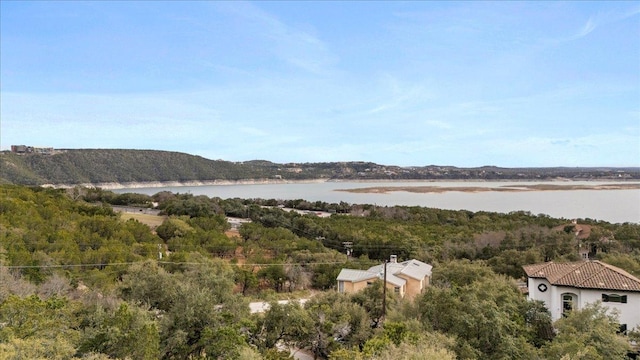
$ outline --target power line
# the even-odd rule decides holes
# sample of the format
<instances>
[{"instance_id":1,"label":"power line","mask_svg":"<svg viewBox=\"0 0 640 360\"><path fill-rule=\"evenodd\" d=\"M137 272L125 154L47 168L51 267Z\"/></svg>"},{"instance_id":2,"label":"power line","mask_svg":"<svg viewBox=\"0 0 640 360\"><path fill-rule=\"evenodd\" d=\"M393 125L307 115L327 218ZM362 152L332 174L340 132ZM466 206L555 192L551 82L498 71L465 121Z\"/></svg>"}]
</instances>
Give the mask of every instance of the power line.
<instances>
[{"instance_id":1,"label":"power line","mask_svg":"<svg viewBox=\"0 0 640 360\"><path fill-rule=\"evenodd\" d=\"M0 265L0 268L13 269L19 269L42 268L62 268L85 267L90 267L109 266L132 265L141 262L126 262L122 263L104 263L82 264L64 264L42 265Z\"/></svg>"},{"instance_id":2,"label":"power line","mask_svg":"<svg viewBox=\"0 0 640 360\"><path fill-rule=\"evenodd\" d=\"M142 260L144 261L130 262L108 263L73 264L61 264L39 265L0 265L0 268L11 269L26 269L37 268L41 269L46 268L63 268L86 267L125 266L144 263L149 260ZM348 262L342 261L337 261L333 262L298 262L276 263L228 263L228 265L243 266L252 266L297 265L301 266L316 265L328 265L345 264ZM156 263L166 265L210 265L209 263L197 262L182 262L160 261L155 261Z\"/></svg>"}]
</instances>

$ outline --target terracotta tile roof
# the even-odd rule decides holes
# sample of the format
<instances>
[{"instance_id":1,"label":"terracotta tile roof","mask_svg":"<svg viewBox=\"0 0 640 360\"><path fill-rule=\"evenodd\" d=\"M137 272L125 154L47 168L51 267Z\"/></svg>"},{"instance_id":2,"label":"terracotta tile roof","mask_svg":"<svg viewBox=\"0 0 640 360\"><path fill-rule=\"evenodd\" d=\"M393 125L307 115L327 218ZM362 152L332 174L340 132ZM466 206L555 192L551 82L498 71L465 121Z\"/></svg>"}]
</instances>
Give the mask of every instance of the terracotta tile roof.
<instances>
[{"instance_id":1,"label":"terracotta tile roof","mask_svg":"<svg viewBox=\"0 0 640 360\"><path fill-rule=\"evenodd\" d=\"M562 263L549 262L541 264L524 265L523 267L528 277L535 278L544 278L553 285L567 286L579 288L585 288L640 292L640 279L617 267L598 261L580 261L582 262Z\"/></svg>"},{"instance_id":2,"label":"terracotta tile roof","mask_svg":"<svg viewBox=\"0 0 640 360\"><path fill-rule=\"evenodd\" d=\"M590 225L582 224L577 224L571 223L569 224L561 225L553 228L553 230L560 231L564 231L565 227L569 226L573 226L573 231L570 233L573 233L577 238L582 240L586 239L590 236L591 230L592 227Z\"/></svg>"}]
</instances>

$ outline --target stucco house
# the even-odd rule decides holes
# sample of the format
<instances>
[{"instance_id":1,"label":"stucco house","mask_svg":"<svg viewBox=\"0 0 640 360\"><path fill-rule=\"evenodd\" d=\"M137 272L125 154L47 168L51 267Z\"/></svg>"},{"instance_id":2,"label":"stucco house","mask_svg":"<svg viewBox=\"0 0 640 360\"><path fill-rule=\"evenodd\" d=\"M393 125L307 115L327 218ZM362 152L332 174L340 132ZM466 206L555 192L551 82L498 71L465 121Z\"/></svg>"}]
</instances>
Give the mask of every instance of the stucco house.
<instances>
[{"instance_id":1,"label":"stucco house","mask_svg":"<svg viewBox=\"0 0 640 360\"><path fill-rule=\"evenodd\" d=\"M533 300L542 300L551 313L552 319L556 320L574 309L580 309L590 303L601 302L603 306L617 310L622 331L640 326L640 279L617 267L598 261L578 261L580 262L560 263L551 262L522 266L527 275L528 297Z\"/></svg>"},{"instance_id":2,"label":"stucco house","mask_svg":"<svg viewBox=\"0 0 640 360\"><path fill-rule=\"evenodd\" d=\"M418 260L413 259L398 263L396 255L392 255L389 262L385 265L387 269L386 282L387 289L393 291L401 297L405 297L412 298L419 294L428 286L430 282L432 266ZM372 267L366 270L342 269L337 278L338 291L342 293L353 293L361 290L373 283L376 279L384 280L384 264L380 264Z\"/></svg>"}]
</instances>

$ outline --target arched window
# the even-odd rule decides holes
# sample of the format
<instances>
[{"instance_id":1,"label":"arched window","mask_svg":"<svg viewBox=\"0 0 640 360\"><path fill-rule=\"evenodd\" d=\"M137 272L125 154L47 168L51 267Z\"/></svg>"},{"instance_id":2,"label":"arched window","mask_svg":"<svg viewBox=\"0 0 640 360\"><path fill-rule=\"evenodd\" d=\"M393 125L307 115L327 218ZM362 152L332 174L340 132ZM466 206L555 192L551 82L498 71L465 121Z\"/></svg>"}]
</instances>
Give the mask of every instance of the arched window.
<instances>
[{"instance_id":1,"label":"arched window","mask_svg":"<svg viewBox=\"0 0 640 360\"><path fill-rule=\"evenodd\" d=\"M577 308L577 295L570 293L564 293L560 296L562 296L562 313L563 317L565 317L573 310Z\"/></svg>"}]
</instances>

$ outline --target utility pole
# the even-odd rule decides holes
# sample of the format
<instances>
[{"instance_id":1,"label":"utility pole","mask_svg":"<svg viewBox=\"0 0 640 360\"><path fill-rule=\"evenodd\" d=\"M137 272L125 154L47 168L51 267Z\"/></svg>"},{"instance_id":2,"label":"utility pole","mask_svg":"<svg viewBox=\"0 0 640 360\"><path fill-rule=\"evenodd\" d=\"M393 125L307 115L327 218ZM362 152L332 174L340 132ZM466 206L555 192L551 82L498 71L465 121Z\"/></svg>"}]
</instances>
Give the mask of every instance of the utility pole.
<instances>
[{"instance_id":1,"label":"utility pole","mask_svg":"<svg viewBox=\"0 0 640 360\"><path fill-rule=\"evenodd\" d=\"M384 263L383 278L383 290L382 307L382 311L381 322L383 321L386 315L386 293L387 285L386 287L387 273L387 261L386 259Z\"/></svg>"},{"instance_id":2,"label":"utility pole","mask_svg":"<svg viewBox=\"0 0 640 360\"><path fill-rule=\"evenodd\" d=\"M342 243L346 251L346 256L350 258L352 253L353 243L354 242L344 242Z\"/></svg>"}]
</instances>

